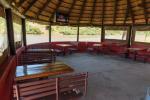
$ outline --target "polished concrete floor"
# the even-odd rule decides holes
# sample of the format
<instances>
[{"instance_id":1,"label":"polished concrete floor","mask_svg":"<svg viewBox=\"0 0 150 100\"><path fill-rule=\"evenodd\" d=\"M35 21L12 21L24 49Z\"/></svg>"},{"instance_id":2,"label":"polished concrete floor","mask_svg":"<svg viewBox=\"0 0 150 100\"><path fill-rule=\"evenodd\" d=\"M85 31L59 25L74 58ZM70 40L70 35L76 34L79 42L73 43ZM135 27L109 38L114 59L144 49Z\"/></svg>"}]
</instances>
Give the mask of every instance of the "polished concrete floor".
<instances>
[{"instance_id":1,"label":"polished concrete floor","mask_svg":"<svg viewBox=\"0 0 150 100\"><path fill-rule=\"evenodd\" d=\"M89 72L88 87L88 92L86 96L79 99L77 100L144 100L146 93L147 88L150 87L150 64L123 58L122 57L105 55L95 55L83 53L78 53L70 55L61 57L57 57L58 60L70 65L74 68L76 73L81 72Z\"/></svg>"}]
</instances>

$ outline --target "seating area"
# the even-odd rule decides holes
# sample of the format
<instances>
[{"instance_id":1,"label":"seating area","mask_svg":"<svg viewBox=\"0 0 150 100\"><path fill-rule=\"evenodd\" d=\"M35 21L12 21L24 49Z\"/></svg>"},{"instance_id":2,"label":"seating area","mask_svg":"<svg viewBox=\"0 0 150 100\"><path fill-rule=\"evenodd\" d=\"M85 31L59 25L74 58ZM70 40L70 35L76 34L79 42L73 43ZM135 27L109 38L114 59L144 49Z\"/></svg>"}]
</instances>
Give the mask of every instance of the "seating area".
<instances>
[{"instance_id":1,"label":"seating area","mask_svg":"<svg viewBox=\"0 0 150 100\"><path fill-rule=\"evenodd\" d=\"M150 88L150 45L150 0L0 0L0 100L147 100L149 95L148 92Z\"/></svg>"}]
</instances>

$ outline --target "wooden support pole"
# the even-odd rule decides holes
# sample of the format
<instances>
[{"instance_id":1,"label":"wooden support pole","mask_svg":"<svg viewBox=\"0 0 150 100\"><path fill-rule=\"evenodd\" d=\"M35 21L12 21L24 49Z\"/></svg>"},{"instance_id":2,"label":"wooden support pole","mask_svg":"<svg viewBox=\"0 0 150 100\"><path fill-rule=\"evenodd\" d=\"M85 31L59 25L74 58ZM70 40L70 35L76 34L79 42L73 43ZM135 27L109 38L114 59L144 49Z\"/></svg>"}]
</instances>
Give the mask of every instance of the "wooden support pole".
<instances>
[{"instance_id":1,"label":"wooden support pole","mask_svg":"<svg viewBox=\"0 0 150 100\"><path fill-rule=\"evenodd\" d=\"M105 30L103 25L102 24L101 31L101 42L104 42L105 36Z\"/></svg>"},{"instance_id":2,"label":"wooden support pole","mask_svg":"<svg viewBox=\"0 0 150 100\"><path fill-rule=\"evenodd\" d=\"M49 42L52 42L52 40L51 37L52 39L51 34L51 23L49 26Z\"/></svg>"},{"instance_id":3,"label":"wooden support pole","mask_svg":"<svg viewBox=\"0 0 150 100\"><path fill-rule=\"evenodd\" d=\"M129 30L128 35L129 33L128 38L128 42L127 47L129 48L131 46L132 34L133 33L132 26L129 26Z\"/></svg>"},{"instance_id":4,"label":"wooden support pole","mask_svg":"<svg viewBox=\"0 0 150 100\"><path fill-rule=\"evenodd\" d=\"M23 38L22 36L23 42L23 46L27 47L25 46L27 46L26 37L26 21L23 17L22 19L22 30Z\"/></svg>"},{"instance_id":5,"label":"wooden support pole","mask_svg":"<svg viewBox=\"0 0 150 100\"><path fill-rule=\"evenodd\" d=\"M14 33L13 26L12 13L11 8L10 10L9 8L5 10L6 14L7 26L7 32L8 40L10 51L10 55L16 55L16 51L14 39Z\"/></svg>"},{"instance_id":6,"label":"wooden support pole","mask_svg":"<svg viewBox=\"0 0 150 100\"><path fill-rule=\"evenodd\" d=\"M78 24L77 33L77 42L79 42L79 31L80 29Z\"/></svg>"}]
</instances>

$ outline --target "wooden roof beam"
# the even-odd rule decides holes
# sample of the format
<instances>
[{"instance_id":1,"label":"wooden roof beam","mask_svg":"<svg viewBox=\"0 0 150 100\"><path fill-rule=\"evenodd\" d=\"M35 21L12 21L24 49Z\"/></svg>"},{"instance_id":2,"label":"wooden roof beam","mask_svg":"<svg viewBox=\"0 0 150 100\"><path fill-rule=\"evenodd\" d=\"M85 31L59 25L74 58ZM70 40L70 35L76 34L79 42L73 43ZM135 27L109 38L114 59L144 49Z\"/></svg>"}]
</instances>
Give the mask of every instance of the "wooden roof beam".
<instances>
[{"instance_id":1,"label":"wooden roof beam","mask_svg":"<svg viewBox=\"0 0 150 100\"><path fill-rule=\"evenodd\" d=\"M98 0L94 0L93 5L92 13L91 14L91 18L90 23L91 25L94 17L95 10L96 6L95 8L96 4L96 1Z\"/></svg>"},{"instance_id":2,"label":"wooden roof beam","mask_svg":"<svg viewBox=\"0 0 150 100\"><path fill-rule=\"evenodd\" d=\"M73 0L73 3L72 3L70 8L68 12L68 16L70 17L70 15L76 2L78 0Z\"/></svg>"},{"instance_id":3,"label":"wooden roof beam","mask_svg":"<svg viewBox=\"0 0 150 100\"><path fill-rule=\"evenodd\" d=\"M132 24L134 24L135 23L134 16L130 2L130 0L127 0L128 10L129 8L129 13L132 19Z\"/></svg>"},{"instance_id":4,"label":"wooden roof beam","mask_svg":"<svg viewBox=\"0 0 150 100\"><path fill-rule=\"evenodd\" d=\"M124 20L124 24L125 26L129 13L129 5L127 4L125 17Z\"/></svg>"},{"instance_id":5,"label":"wooden roof beam","mask_svg":"<svg viewBox=\"0 0 150 100\"><path fill-rule=\"evenodd\" d=\"M27 0L20 0L20 1L17 5L17 7L19 7Z\"/></svg>"},{"instance_id":6,"label":"wooden roof beam","mask_svg":"<svg viewBox=\"0 0 150 100\"><path fill-rule=\"evenodd\" d=\"M35 3L39 0L32 0L29 5L24 11L23 14L25 15L26 14L29 9L30 11L30 9L34 4Z\"/></svg>"},{"instance_id":7,"label":"wooden roof beam","mask_svg":"<svg viewBox=\"0 0 150 100\"><path fill-rule=\"evenodd\" d=\"M103 1L102 4L103 5L102 8L102 26L104 23L104 18L105 10L104 12L105 8L105 0L101 0Z\"/></svg>"},{"instance_id":8,"label":"wooden roof beam","mask_svg":"<svg viewBox=\"0 0 150 100\"><path fill-rule=\"evenodd\" d=\"M117 11L118 0L115 0L114 6L114 10L113 21L114 26L115 24L116 19Z\"/></svg>"},{"instance_id":9,"label":"wooden roof beam","mask_svg":"<svg viewBox=\"0 0 150 100\"><path fill-rule=\"evenodd\" d=\"M82 17L84 8L87 1L88 0L84 0L82 7L80 11L80 13L77 23L79 26L81 18Z\"/></svg>"},{"instance_id":10,"label":"wooden roof beam","mask_svg":"<svg viewBox=\"0 0 150 100\"><path fill-rule=\"evenodd\" d=\"M52 19L53 18L55 13L58 9L60 6L62 2L62 0L58 0L58 4L56 5L56 9L54 9L54 11L50 17L49 19L50 23Z\"/></svg>"},{"instance_id":11,"label":"wooden roof beam","mask_svg":"<svg viewBox=\"0 0 150 100\"><path fill-rule=\"evenodd\" d=\"M44 4L40 10L39 8L39 11L37 13L37 19L39 16L42 12L48 5L51 1L52 0L47 0Z\"/></svg>"},{"instance_id":12,"label":"wooden roof beam","mask_svg":"<svg viewBox=\"0 0 150 100\"><path fill-rule=\"evenodd\" d=\"M147 25L148 23L148 17L147 13L148 13L146 9L146 4L145 0L142 0L142 6L144 10L145 21Z\"/></svg>"}]
</instances>

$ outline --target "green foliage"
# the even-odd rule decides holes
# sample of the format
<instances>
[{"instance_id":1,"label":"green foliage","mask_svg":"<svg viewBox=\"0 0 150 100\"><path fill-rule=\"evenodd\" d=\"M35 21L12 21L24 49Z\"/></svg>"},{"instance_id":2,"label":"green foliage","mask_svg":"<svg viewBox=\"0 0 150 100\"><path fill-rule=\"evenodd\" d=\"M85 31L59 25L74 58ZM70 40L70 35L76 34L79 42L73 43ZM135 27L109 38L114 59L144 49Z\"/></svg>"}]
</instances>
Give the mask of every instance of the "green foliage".
<instances>
[{"instance_id":1,"label":"green foliage","mask_svg":"<svg viewBox=\"0 0 150 100\"><path fill-rule=\"evenodd\" d=\"M53 26L52 29L52 33L59 33L65 35L76 35L77 33L77 27L73 27L63 26ZM80 27L80 35L99 35L101 31L101 29L97 27Z\"/></svg>"},{"instance_id":2,"label":"green foliage","mask_svg":"<svg viewBox=\"0 0 150 100\"><path fill-rule=\"evenodd\" d=\"M26 27L27 34L33 34L37 35L45 33L43 32L37 27L33 27L35 26L29 25L31 24L27 22Z\"/></svg>"}]
</instances>

